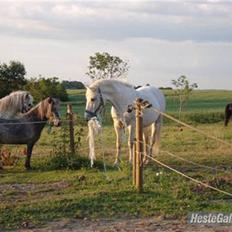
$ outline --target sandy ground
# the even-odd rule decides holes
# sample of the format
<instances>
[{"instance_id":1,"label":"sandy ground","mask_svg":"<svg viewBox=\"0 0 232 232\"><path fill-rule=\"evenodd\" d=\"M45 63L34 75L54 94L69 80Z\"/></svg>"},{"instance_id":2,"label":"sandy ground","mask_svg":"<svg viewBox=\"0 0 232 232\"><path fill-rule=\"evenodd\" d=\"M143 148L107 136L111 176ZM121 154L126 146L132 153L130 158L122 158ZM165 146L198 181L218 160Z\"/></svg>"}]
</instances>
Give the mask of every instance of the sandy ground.
<instances>
[{"instance_id":1,"label":"sandy ground","mask_svg":"<svg viewBox=\"0 0 232 232\"><path fill-rule=\"evenodd\" d=\"M28 228L17 230L17 232L62 232L69 232L73 231L78 232L89 232L93 231L95 232L99 231L104 232L124 232L131 231L142 232L146 231L165 232L232 232L232 226L208 225L192 225L186 224L186 221L168 220L157 218L146 218L144 219L118 219L114 220L102 219L97 220L81 219L66 219L58 221L51 222L39 228L35 228L31 225L24 225L28 227Z\"/></svg>"}]
</instances>

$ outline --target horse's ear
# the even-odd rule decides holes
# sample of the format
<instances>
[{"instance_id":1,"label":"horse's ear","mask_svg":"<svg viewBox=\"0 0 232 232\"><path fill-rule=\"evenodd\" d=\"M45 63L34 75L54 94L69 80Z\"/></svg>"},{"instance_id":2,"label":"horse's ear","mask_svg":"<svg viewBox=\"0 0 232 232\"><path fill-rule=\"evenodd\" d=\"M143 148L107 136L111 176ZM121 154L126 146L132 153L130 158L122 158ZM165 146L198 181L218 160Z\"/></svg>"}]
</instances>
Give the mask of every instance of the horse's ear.
<instances>
[{"instance_id":1,"label":"horse's ear","mask_svg":"<svg viewBox=\"0 0 232 232\"><path fill-rule=\"evenodd\" d=\"M26 93L25 98L25 99L29 99L29 93Z\"/></svg>"},{"instance_id":2,"label":"horse's ear","mask_svg":"<svg viewBox=\"0 0 232 232\"><path fill-rule=\"evenodd\" d=\"M54 100L50 97L48 97L48 102L50 105L53 101Z\"/></svg>"},{"instance_id":3,"label":"horse's ear","mask_svg":"<svg viewBox=\"0 0 232 232\"><path fill-rule=\"evenodd\" d=\"M88 90L93 92L97 91L95 90L97 89L86 86L86 90Z\"/></svg>"}]
</instances>

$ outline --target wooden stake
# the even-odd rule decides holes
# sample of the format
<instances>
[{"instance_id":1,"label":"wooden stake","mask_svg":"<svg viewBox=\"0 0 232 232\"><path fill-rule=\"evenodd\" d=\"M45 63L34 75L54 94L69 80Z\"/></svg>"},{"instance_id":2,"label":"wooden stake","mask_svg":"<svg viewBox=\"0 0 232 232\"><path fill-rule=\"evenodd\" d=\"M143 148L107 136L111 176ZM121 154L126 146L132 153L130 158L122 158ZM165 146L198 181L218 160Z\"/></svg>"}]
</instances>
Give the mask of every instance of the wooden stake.
<instances>
[{"instance_id":1,"label":"wooden stake","mask_svg":"<svg viewBox=\"0 0 232 232\"><path fill-rule=\"evenodd\" d=\"M143 127L142 108L142 99L137 99L136 102L136 186L137 190L139 193L143 191L143 161L142 163L143 155Z\"/></svg>"},{"instance_id":2,"label":"wooden stake","mask_svg":"<svg viewBox=\"0 0 232 232\"><path fill-rule=\"evenodd\" d=\"M136 160L137 156L136 152L137 154L136 149L136 145L133 146L133 171L132 169L133 174L132 172L133 178L133 186L136 186ZM134 145L136 143L136 138L134 141Z\"/></svg>"},{"instance_id":3,"label":"wooden stake","mask_svg":"<svg viewBox=\"0 0 232 232\"><path fill-rule=\"evenodd\" d=\"M67 104L67 115L69 122L69 128L70 144L70 152L73 154L75 154L75 149L74 134L74 128L73 115L72 106L71 104Z\"/></svg>"}]
</instances>

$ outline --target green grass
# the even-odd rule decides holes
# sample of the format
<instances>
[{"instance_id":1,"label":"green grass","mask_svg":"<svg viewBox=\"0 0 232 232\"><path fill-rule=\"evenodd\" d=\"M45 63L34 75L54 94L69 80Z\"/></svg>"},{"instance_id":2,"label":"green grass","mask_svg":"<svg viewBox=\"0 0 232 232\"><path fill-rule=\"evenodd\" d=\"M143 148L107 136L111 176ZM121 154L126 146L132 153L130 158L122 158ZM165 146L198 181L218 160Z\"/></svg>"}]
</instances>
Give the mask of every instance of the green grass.
<instances>
[{"instance_id":1,"label":"green grass","mask_svg":"<svg viewBox=\"0 0 232 232\"><path fill-rule=\"evenodd\" d=\"M220 193L199 186L184 178L153 163L144 168L144 190L143 194L138 194L132 185L131 172L131 167L128 162L127 141L123 141L122 154L122 162L119 169L112 166L115 156L115 134L108 113L107 123L104 123L102 135L96 137L96 153L98 162L94 169L90 169L88 161L84 158L80 159L76 156L72 157L70 162L66 163L68 154L63 154L62 159L57 159L52 155L53 151L59 144L56 136L62 132L61 128L54 128L50 134L46 128L43 132L40 141L36 144L32 158L33 171L26 171L23 166L24 159L23 155L17 165L0 171L0 230L20 228L25 221L38 226L51 220L66 218L99 218L142 217L163 215L178 218L186 217L188 212L201 211L232 212L232 199ZM197 163L219 168L218 171L208 170L171 157L161 152L157 159L190 176L210 184L228 192L232 192L232 171L231 148L206 138L186 128L180 129L175 123L164 123L161 144L161 150L166 150ZM207 113L223 111L224 105L230 98L231 91L195 91L192 96L188 105L192 110L184 112L195 119L200 112L204 117ZM232 127L224 128L222 120L217 123L197 123L187 118L201 130L230 142L232 138ZM71 103L75 103L74 111L83 116L85 102L84 91L69 91ZM85 138L87 134L87 128L84 126L84 135L81 146L77 155L83 157L88 157L87 142ZM169 91L167 111L175 114L175 104L171 99ZM23 147L11 147L12 151L17 154L21 153ZM65 104L62 104L62 112L65 113ZM221 171L221 169L229 169L230 173ZM58 165L64 163L64 167ZM105 170L103 163L107 165Z\"/></svg>"}]
</instances>

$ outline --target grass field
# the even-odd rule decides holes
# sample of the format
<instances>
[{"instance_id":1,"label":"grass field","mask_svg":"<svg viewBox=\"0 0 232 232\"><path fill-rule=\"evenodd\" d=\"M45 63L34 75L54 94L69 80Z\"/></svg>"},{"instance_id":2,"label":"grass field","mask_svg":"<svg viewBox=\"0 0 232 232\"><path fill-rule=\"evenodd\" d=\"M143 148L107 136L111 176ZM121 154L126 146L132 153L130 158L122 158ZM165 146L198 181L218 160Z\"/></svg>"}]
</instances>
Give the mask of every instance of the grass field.
<instances>
[{"instance_id":1,"label":"grass field","mask_svg":"<svg viewBox=\"0 0 232 232\"><path fill-rule=\"evenodd\" d=\"M232 212L232 198L195 184L186 179L151 162L144 170L144 193L137 194L131 183L131 167L128 163L126 140L123 144L123 154L120 169L113 167L115 148L115 137L109 114L107 113L102 135L97 137L97 147L96 151L98 162L95 168L90 169L84 159L83 166L79 168L77 156L87 156L88 152L86 139L87 129L83 123L84 135L77 155L62 154L63 157L72 156L66 166L57 168L54 157L52 153L60 144L68 142L62 137L57 136L63 133L61 128L54 128L50 134L46 128L35 148L32 160L33 171L26 171L23 166L24 156L15 167L8 167L0 171L0 229L6 229L21 228L23 224L28 223L38 226L43 223L57 219L68 218L109 218L159 216L179 218L186 217L188 212L203 211ZM165 121L162 135L161 150L166 150L197 163L217 168L217 170L211 170L176 159L161 152L157 158L161 161L192 177L226 191L232 193L232 171L231 148L200 135L186 128L180 129L176 124ZM207 123L197 123L196 117L208 117L223 113L225 104L232 101L232 91L194 91L185 110L185 119L205 132L231 142L232 138L232 127L224 128L222 120L217 116L217 123L213 120ZM69 91L70 101L73 105L74 111L81 117L84 111L85 102L84 91ZM172 92L167 91L167 112L176 115L177 104L172 98ZM13 147L12 151L19 154L23 147L17 148ZM62 114L65 115L65 103L62 103Z\"/></svg>"}]
</instances>

